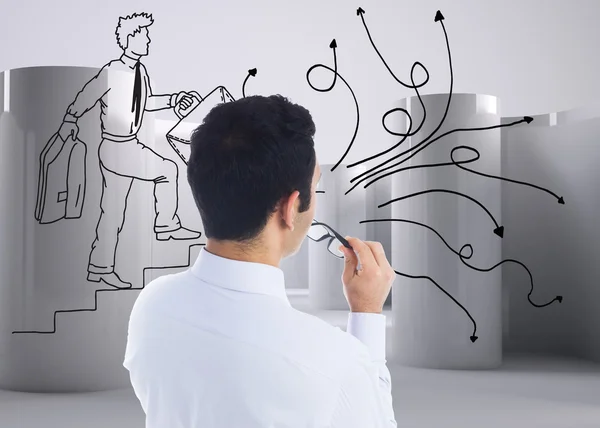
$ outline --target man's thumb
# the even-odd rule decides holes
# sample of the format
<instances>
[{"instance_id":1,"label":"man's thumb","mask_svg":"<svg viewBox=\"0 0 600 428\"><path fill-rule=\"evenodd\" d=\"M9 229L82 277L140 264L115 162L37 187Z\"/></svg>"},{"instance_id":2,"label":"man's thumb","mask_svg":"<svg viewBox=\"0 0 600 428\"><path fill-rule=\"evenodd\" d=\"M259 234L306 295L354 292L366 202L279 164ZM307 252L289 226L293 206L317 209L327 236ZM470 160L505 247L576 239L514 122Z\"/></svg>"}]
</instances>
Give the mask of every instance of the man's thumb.
<instances>
[{"instance_id":1,"label":"man's thumb","mask_svg":"<svg viewBox=\"0 0 600 428\"><path fill-rule=\"evenodd\" d=\"M355 267L357 261L354 252L350 250L342 245L340 247L340 251L342 251L344 255L346 266L345 268L354 266Z\"/></svg>"}]
</instances>

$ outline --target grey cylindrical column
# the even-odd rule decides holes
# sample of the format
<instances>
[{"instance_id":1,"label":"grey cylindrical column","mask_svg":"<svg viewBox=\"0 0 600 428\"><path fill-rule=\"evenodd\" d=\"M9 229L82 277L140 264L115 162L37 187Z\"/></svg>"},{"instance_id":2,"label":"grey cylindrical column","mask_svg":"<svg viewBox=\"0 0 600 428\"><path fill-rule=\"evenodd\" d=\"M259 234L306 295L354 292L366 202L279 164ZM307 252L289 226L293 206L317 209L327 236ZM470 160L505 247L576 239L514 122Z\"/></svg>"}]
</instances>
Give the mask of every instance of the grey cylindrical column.
<instances>
[{"instance_id":1,"label":"grey cylindrical column","mask_svg":"<svg viewBox=\"0 0 600 428\"><path fill-rule=\"evenodd\" d=\"M395 280L392 305L394 329L393 340L394 359L400 364L417 367L447 369L497 368L502 362L501 269L497 268L489 272L477 272L464 265L435 232L423 226L395 221L392 225L392 265L397 271L414 276L428 276L443 288L445 292L426 279L413 279L400 276ZM392 203L392 218L418 222L434 229L457 252L466 244L471 244L474 254L467 262L481 269L488 269L500 262L502 239L493 232L501 224L501 180L483 177L451 165L405 170L385 179L392 180L392 199L426 191L433 191ZM480 160L462 166L490 175L501 176L500 128L482 131L458 131L441 138L396 168L413 167L419 165L449 163L451 151L456 146L470 146L480 153ZM450 130L496 126L500 124L498 100L493 96L470 94L452 94L450 109L441 127L429 141ZM418 150L419 145L442 121L448 98L447 93L421 96L426 110L426 120L420 130L400 147ZM422 120L423 109L416 96L399 102L412 116L414 131ZM460 150L455 153L455 161L473 159L473 152ZM466 311L472 316L476 324L477 341L471 342L474 326ZM460 192L463 196L440 191ZM483 205L489 214L474 201ZM461 308L452 298L466 309Z\"/></svg>"},{"instance_id":2,"label":"grey cylindrical column","mask_svg":"<svg viewBox=\"0 0 600 428\"><path fill-rule=\"evenodd\" d=\"M74 67L36 67L10 70L3 80L4 110L0 116L0 242L2 258L0 265L0 388L36 392L78 392L120 388L129 385L129 375L122 365L124 355L129 314L141 287L143 268L152 265L151 257L153 210L152 183L134 180L128 194L126 209L115 255L115 270L122 280L133 284L133 290L122 290L87 280L88 263L101 211L100 200L104 185L100 170L99 148L100 140L100 102L79 120L78 145L68 141L63 145L52 136L58 131L67 108L84 85L97 73L99 69ZM126 88L134 73L112 72L96 83L99 89L112 87L108 102L132 105L131 93L119 92L120 87ZM138 139L151 147L154 142L153 116L146 114ZM112 163L125 167L136 161L138 171L150 168L143 158L125 158L117 156ZM107 187L105 197L113 200L126 191L130 183L124 179L120 184ZM104 152L106 159L114 155L108 147Z\"/></svg>"},{"instance_id":3,"label":"grey cylindrical column","mask_svg":"<svg viewBox=\"0 0 600 428\"><path fill-rule=\"evenodd\" d=\"M362 166L348 168L344 165L339 165L332 173L331 169L333 165L321 165L322 177L318 188L326 193L317 193L317 206L315 216L317 220L326 223L343 236L353 236L364 240L366 236L366 226L359 221L366 219L366 194L362 188L353 190L348 195L344 194L351 188L350 179L365 171ZM339 259L328 252L326 243L309 241L309 300L312 308L316 309L337 310L348 310L348 304L344 295L341 281L344 265L343 259Z\"/></svg>"}]
</instances>

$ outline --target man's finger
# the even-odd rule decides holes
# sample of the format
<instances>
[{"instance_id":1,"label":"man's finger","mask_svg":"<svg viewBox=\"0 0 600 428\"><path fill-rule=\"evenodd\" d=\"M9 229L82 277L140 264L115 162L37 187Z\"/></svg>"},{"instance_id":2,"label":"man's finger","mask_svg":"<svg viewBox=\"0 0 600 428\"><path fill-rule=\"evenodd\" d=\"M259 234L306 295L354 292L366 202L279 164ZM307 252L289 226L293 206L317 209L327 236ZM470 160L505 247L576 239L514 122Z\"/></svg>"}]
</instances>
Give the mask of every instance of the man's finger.
<instances>
[{"instance_id":1,"label":"man's finger","mask_svg":"<svg viewBox=\"0 0 600 428\"><path fill-rule=\"evenodd\" d=\"M371 241L364 241L371 250L375 260L379 267L383 268L387 267L388 263L383 246L379 242Z\"/></svg>"},{"instance_id":2,"label":"man's finger","mask_svg":"<svg viewBox=\"0 0 600 428\"><path fill-rule=\"evenodd\" d=\"M369 246L362 241L356 238L350 237L346 237L346 239L352 247L354 251L358 257L358 261L361 265L363 269L370 269L377 266L377 264L372 252Z\"/></svg>"},{"instance_id":3,"label":"man's finger","mask_svg":"<svg viewBox=\"0 0 600 428\"><path fill-rule=\"evenodd\" d=\"M356 274L357 271L358 261L356 254L350 249L346 248L342 245L340 249L344 254L344 261L345 259L344 267L342 275L342 282L346 284L349 283Z\"/></svg>"},{"instance_id":4,"label":"man's finger","mask_svg":"<svg viewBox=\"0 0 600 428\"><path fill-rule=\"evenodd\" d=\"M344 255L345 262L353 264L355 268L358 263L357 257L355 253L351 250L347 248L342 245L340 245L339 249Z\"/></svg>"}]
</instances>

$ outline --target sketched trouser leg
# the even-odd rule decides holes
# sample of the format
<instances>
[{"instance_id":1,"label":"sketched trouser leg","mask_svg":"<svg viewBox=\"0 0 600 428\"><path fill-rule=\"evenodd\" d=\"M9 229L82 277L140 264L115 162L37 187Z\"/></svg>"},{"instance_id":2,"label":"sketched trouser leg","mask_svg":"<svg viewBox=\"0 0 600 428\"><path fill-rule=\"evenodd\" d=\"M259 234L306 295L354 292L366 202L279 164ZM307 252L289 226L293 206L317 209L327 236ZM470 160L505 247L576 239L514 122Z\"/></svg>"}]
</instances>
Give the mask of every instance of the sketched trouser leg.
<instances>
[{"instance_id":1,"label":"sketched trouser leg","mask_svg":"<svg viewBox=\"0 0 600 428\"><path fill-rule=\"evenodd\" d=\"M118 240L118 236L124 224L125 214L127 199L133 180L131 177L124 176L106 168L100 160L100 166L102 177L102 190L100 206L100 215L96 229L96 236L91 250L88 268L89 273L105 274L114 272L115 259ZM104 141L100 144L116 144L111 142L105 143Z\"/></svg>"},{"instance_id":2,"label":"sketched trouser leg","mask_svg":"<svg viewBox=\"0 0 600 428\"><path fill-rule=\"evenodd\" d=\"M108 273L113 272L114 268L116 248L118 241L118 236L123 226L126 214L127 198L133 179L154 182L155 208L156 212L154 229L156 233L177 230L181 225L180 220L177 214L178 204L177 182L178 178L178 166L172 161L164 158L140 142L135 137L131 140L118 142L105 139L101 142L99 149L99 156L103 178L103 189L101 203L101 214L96 230L96 237L92 247L88 271L96 273Z\"/></svg>"}]
</instances>

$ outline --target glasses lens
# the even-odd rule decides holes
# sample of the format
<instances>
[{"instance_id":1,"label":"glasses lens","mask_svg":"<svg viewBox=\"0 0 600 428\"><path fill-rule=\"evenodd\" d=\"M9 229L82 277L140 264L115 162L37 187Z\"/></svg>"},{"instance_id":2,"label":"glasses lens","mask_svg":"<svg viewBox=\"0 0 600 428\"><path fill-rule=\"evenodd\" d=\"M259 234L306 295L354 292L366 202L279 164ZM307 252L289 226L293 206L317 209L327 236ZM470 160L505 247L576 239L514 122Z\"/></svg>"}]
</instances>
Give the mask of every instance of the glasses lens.
<instances>
[{"instance_id":1,"label":"glasses lens","mask_svg":"<svg viewBox=\"0 0 600 428\"><path fill-rule=\"evenodd\" d=\"M339 248L342 244L338 239L334 238L329 243L328 248L329 252L336 256L337 257L343 258L344 256L343 252L340 251Z\"/></svg>"},{"instance_id":2,"label":"glasses lens","mask_svg":"<svg viewBox=\"0 0 600 428\"><path fill-rule=\"evenodd\" d=\"M309 230L307 236L311 239L317 241L318 241L330 235L329 231L323 226L321 225L312 225Z\"/></svg>"}]
</instances>

